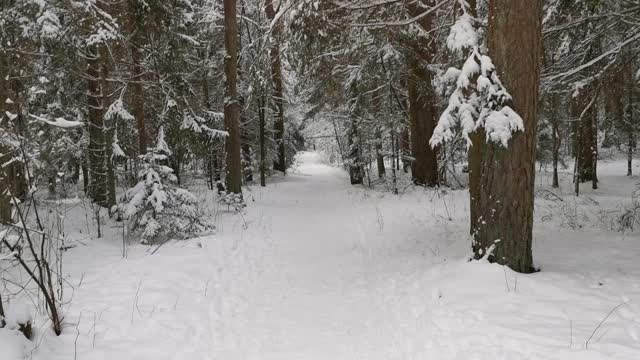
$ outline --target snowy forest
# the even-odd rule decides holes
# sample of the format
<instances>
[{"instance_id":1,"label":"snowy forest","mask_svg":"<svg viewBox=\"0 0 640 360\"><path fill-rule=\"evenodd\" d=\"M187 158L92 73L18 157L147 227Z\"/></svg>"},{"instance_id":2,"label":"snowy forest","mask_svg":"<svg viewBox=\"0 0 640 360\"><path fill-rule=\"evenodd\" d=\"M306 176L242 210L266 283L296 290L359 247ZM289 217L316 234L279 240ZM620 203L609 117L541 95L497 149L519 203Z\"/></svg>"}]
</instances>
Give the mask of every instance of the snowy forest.
<instances>
[{"instance_id":1,"label":"snowy forest","mask_svg":"<svg viewBox=\"0 0 640 360\"><path fill-rule=\"evenodd\" d=\"M640 360L640 156L636 152L640 130L640 0L0 0L0 360L289 359L584 360Z\"/></svg>"}]
</instances>

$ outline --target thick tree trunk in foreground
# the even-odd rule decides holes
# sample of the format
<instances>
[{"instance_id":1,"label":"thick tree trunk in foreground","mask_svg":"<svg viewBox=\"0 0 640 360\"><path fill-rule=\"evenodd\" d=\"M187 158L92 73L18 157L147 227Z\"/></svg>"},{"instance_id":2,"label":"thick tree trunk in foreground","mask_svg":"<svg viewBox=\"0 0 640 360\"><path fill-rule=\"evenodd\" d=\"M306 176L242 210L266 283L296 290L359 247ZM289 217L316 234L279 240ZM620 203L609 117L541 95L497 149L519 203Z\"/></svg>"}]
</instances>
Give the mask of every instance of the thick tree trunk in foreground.
<instances>
[{"instance_id":1,"label":"thick tree trunk in foreground","mask_svg":"<svg viewBox=\"0 0 640 360\"><path fill-rule=\"evenodd\" d=\"M281 19L276 22L273 29L271 38L272 44L270 51L271 61L271 68L273 87L273 98L276 106L275 113L274 134L275 138L277 158L274 162L274 168L279 171L286 173L286 159L284 139L285 128L284 123L284 100L282 74L282 68L280 56L279 37L282 32L282 21ZM265 11L268 18L273 21L276 15L272 0L265 0Z\"/></svg>"},{"instance_id":2,"label":"thick tree trunk in foreground","mask_svg":"<svg viewBox=\"0 0 640 360\"><path fill-rule=\"evenodd\" d=\"M240 133L239 121L240 117L240 105L238 97L237 84L237 43L236 0L224 0L224 40L226 53L225 60L226 90L226 95L224 109L225 124L229 135L227 139L227 168L226 181L227 191L238 194L241 194L241 187L242 175Z\"/></svg>"},{"instance_id":3,"label":"thick tree trunk in foreground","mask_svg":"<svg viewBox=\"0 0 640 360\"><path fill-rule=\"evenodd\" d=\"M485 141L485 133L483 129L480 129L469 135L473 145L469 148L468 156L469 191L470 195L470 233L472 236L477 232L478 228L482 223L481 213L479 210L481 207L480 200L481 182L483 167L483 154L486 146Z\"/></svg>"},{"instance_id":4,"label":"thick tree trunk in foreground","mask_svg":"<svg viewBox=\"0 0 640 360\"><path fill-rule=\"evenodd\" d=\"M432 83L432 73L426 69L426 65L433 63L433 58L436 52L435 43L432 38L422 38L412 51L416 54L409 59L408 70L408 90L411 136L411 146L413 158L412 167L412 176L415 184L431 187L438 185L437 149L432 149L428 142L433 133L437 120L434 104L435 94ZM418 19L418 23L427 33L433 29L433 15L428 15ZM411 16L419 16L424 10L417 2L410 2L407 6ZM421 0L422 5L429 7L435 5L435 0Z\"/></svg>"},{"instance_id":5,"label":"thick tree trunk in foreground","mask_svg":"<svg viewBox=\"0 0 640 360\"><path fill-rule=\"evenodd\" d=\"M472 206L477 206L476 213L482 221L475 234L473 247L477 258L482 257L491 246L495 245L493 255L488 259L508 266L518 272L533 272L533 262L531 249L534 202L534 192L538 89L540 68L539 64L542 50L541 35L542 0L490 0L489 5L489 22L488 35L489 55L493 60L501 80L513 97L513 109L523 118L525 130L514 134L507 149L498 144L487 144L484 149L479 201Z\"/></svg>"}]
</instances>

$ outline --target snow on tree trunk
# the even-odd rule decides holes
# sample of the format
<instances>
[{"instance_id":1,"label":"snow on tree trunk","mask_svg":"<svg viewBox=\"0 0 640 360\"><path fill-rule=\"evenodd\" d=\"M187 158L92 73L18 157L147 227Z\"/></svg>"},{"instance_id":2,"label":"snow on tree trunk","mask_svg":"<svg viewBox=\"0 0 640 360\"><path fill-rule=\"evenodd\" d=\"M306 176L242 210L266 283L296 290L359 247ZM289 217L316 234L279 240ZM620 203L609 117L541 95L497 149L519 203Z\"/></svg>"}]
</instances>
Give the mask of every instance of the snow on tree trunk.
<instances>
[{"instance_id":1,"label":"snow on tree trunk","mask_svg":"<svg viewBox=\"0 0 640 360\"><path fill-rule=\"evenodd\" d=\"M95 46L88 52L90 57L88 60L87 69L88 88L87 95L87 104L89 111L89 120L87 124L89 136L88 152L89 166L89 180L88 193L91 199L96 203L102 206L106 206L108 202L106 155L106 140L104 130L104 108L102 102L102 92L101 73L100 50Z\"/></svg>"},{"instance_id":2,"label":"snow on tree trunk","mask_svg":"<svg viewBox=\"0 0 640 360\"><path fill-rule=\"evenodd\" d=\"M470 209L474 253L477 258L485 258L506 265L519 272L529 272L533 270L531 247L533 216L538 90L542 49L541 34L542 0L525 1L490 0L489 7L488 48L490 56L484 55L475 27L477 22L471 15L467 2L460 1L462 14L452 27L446 43L451 51L470 50L468 58L461 69L451 68L446 71L443 80L454 84L455 89L450 97L448 106L440 118L430 142L432 148L453 138L458 131L466 141L468 149L480 142L487 141L478 152L471 155L478 157L470 169L472 174ZM485 254L490 248L493 254Z\"/></svg>"},{"instance_id":3,"label":"snow on tree trunk","mask_svg":"<svg viewBox=\"0 0 640 360\"><path fill-rule=\"evenodd\" d=\"M479 207L478 201L480 198L480 180L482 172L482 159L483 149L485 145L484 139L486 136L483 129L478 129L469 135L469 136L473 145L469 148L467 160L468 160L467 167L469 178L470 208L470 234L473 235L476 231L476 226L478 223L478 217L477 210ZM467 15L475 19L477 16L477 2L474 0L470 0L468 2Z\"/></svg>"},{"instance_id":4,"label":"snow on tree trunk","mask_svg":"<svg viewBox=\"0 0 640 360\"><path fill-rule=\"evenodd\" d=\"M540 62L542 49L541 34L542 0L490 0L489 8L488 48L501 80L512 96L513 107L523 120L524 130L513 135L507 148L494 143L487 144L483 152L483 167L480 182L480 198L476 205L476 213L481 224L476 230L473 247L477 258L482 257L489 248L495 244L492 260L506 265L518 272L533 272L532 243L537 117Z\"/></svg>"}]
</instances>

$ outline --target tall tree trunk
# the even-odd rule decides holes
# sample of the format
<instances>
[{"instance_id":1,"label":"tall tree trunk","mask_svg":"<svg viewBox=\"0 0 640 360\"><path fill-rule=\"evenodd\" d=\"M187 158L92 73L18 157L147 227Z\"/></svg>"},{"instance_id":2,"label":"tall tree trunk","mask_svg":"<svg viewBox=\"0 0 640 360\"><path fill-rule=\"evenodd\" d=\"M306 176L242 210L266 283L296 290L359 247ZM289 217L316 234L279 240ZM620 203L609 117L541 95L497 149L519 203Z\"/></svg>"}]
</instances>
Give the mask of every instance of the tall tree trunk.
<instances>
[{"instance_id":1,"label":"tall tree trunk","mask_svg":"<svg viewBox=\"0 0 640 360\"><path fill-rule=\"evenodd\" d=\"M135 117L138 136L138 148L139 154L146 154L148 141L146 130L145 117L145 97L143 81L142 58L140 49L141 43L134 40L143 38L138 33L142 31L141 27L137 18L137 1L130 0L128 13L129 17L129 25L131 38L130 41L130 47L132 66L132 84L133 116Z\"/></svg>"},{"instance_id":2,"label":"tall tree trunk","mask_svg":"<svg viewBox=\"0 0 640 360\"><path fill-rule=\"evenodd\" d=\"M399 169L399 165L398 161L399 153L400 152L395 149L399 149L399 146L395 146L398 141L394 129L390 131L391 138L392 156L392 179L393 193L397 195L398 194L397 179L397 172Z\"/></svg>"},{"instance_id":3,"label":"tall tree trunk","mask_svg":"<svg viewBox=\"0 0 640 360\"><path fill-rule=\"evenodd\" d=\"M88 195L90 184L90 176L88 170L87 161L86 156L81 159L81 167L83 182L83 194Z\"/></svg>"},{"instance_id":4,"label":"tall tree trunk","mask_svg":"<svg viewBox=\"0 0 640 360\"><path fill-rule=\"evenodd\" d=\"M436 50L434 38L422 38L413 48L413 52L408 61L408 89L411 135L411 146L413 158L412 167L412 176L415 184L431 187L438 185L437 149L432 149L428 142L432 135L437 121L436 113L434 105L435 93L432 82L432 73L426 69L426 65L432 64ZM409 2L407 6L411 16L415 17L419 16L427 9L435 5L435 0L421 0L416 2ZM420 18L417 23L428 33L433 30L434 15L428 15Z\"/></svg>"},{"instance_id":5,"label":"tall tree trunk","mask_svg":"<svg viewBox=\"0 0 640 360\"><path fill-rule=\"evenodd\" d=\"M581 162L580 166L579 181L583 183L591 181L593 177L593 164L594 160L593 153L593 141L594 137L592 120L593 116L593 111L589 111L582 120L581 123L580 162Z\"/></svg>"},{"instance_id":6,"label":"tall tree trunk","mask_svg":"<svg viewBox=\"0 0 640 360\"><path fill-rule=\"evenodd\" d=\"M633 99L633 86L634 86L631 82L628 86L628 108L627 123L625 127L627 134L627 176L632 176L633 172L632 168L633 154L635 147L635 131L636 127L634 123L633 112L633 108L634 104Z\"/></svg>"},{"instance_id":7,"label":"tall tree trunk","mask_svg":"<svg viewBox=\"0 0 640 360\"><path fill-rule=\"evenodd\" d=\"M558 167L560 158L559 153L561 142L557 120L552 123L552 165L553 169L552 182L552 188L559 188L559 180Z\"/></svg>"},{"instance_id":8,"label":"tall tree trunk","mask_svg":"<svg viewBox=\"0 0 640 360\"><path fill-rule=\"evenodd\" d=\"M482 221L475 234L473 246L476 257L483 257L488 250L495 246L489 259L508 266L518 272L533 272L532 248L532 230L533 224L538 88L542 49L541 36L542 0L489 0L488 48L501 80L513 97L513 109L523 118L525 131L514 134L507 149L499 144L487 144L483 151L482 176L480 180L479 202L471 204L478 207L475 212Z\"/></svg>"},{"instance_id":9,"label":"tall tree trunk","mask_svg":"<svg viewBox=\"0 0 640 360\"><path fill-rule=\"evenodd\" d=\"M383 142L382 131L381 126L377 126L375 130L375 143L376 161L378 178L384 178L386 174L383 151ZM374 92L372 100L373 112L374 116L381 114L382 108L381 102L385 95ZM395 165L395 157L392 158L392 167L396 166Z\"/></svg>"},{"instance_id":10,"label":"tall tree trunk","mask_svg":"<svg viewBox=\"0 0 640 360\"><path fill-rule=\"evenodd\" d=\"M240 130L239 124L240 114L240 106L237 85L237 43L236 0L224 0L224 40L226 53L225 58L226 92L226 97L224 107L225 124L229 135L227 139L227 166L226 183L227 191L232 193L241 194L242 171L241 157Z\"/></svg>"},{"instance_id":11,"label":"tall tree trunk","mask_svg":"<svg viewBox=\"0 0 640 360\"><path fill-rule=\"evenodd\" d=\"M409 128L403 125L399 137L400 156L402 159L402 167L404 173L408 173L411 163L408 159L411 155L410 140Z\"/></svg>"},{"instance_id":12,"label":"tall tree trunk","mask_svg":"<svg viewBox=\"0 0 640 360\"><path fill-rule=\"evenodd\" d=\"M378 175L379 178L384 178L386 173L384 159L382 152L383 147L382 144L383 140L382 136L382 132L379 127L376 131L376 159ZM393 160L395 163L395 156ZM393 163L392 166L396 166Z\"/></svg>"},{"instance_id":13,"label":"tall tree trunk","mask_svg":"<svg viewBox=\"0 0 640 360\"><path fill-rule=\"evenodd\" d=\"M577 136L576 147L576 155L579 163L578 166L577 178L580 183L593 181L596 177L594 169L595 155L597 151L596 133L594 131L594 126L597 120L597 110L595 102L597 95L596 90L591 87L580 94L580 96L573 101L573 113L579 120L576 125Z\"/></svg>"},{"instance_id":14,"label":"tall tree trunk","mask_svg":"<svg viewBox=\"0 0 640 360\"><path fill-rule=\"evenodd\" d=\"M550 122L551 126L552 146L552 165L553 169L552 180L552 188L559 188L559 181L558 168L560 157L560 148L562 141L560 134L560 120L558 116L559 103L557 94L550 94Z\"/></svg>"},{"instance_id":15,"label":"tall tree trunk","mask_svg":"<svg viewBox=\"0 0 640 360\"><path fill-rule=\"evenodd\" d=\"M616 146L619 150L621 147L621 139L615 137L615 129L619 129L624 127L624 107L623 103L625 80L622 71L614 71L607 79L610 84L615 84L617 85L600 89L601 95L604 99L605 118L603 122L604 137L603 142L603 147Z\"/></svg>"},{"instance_id":16,"label":"tall tree trunk","mask_svg":"<svg viewBox=\"0 0 640 360\"><path fill-rule=\"evenodd\" d=\"M274 162L274 168L286 174L286 158L284 138L285 129L284 122L284 99L282 75L282 69L279 43L283 25L281 19L278 19L274 25L272 32L271 41L272 46L270 50L271 62L271 69L273 85L273 99L276 106L274 128L275 141L277 148L277 161ZM265 11L268 18L272 21L275 19L276 13L272 0L265 0Z\"/></svg>"},{"instance_id":17,"label":"tall tree trunk","mask_svg":"<svg viewBox=\"0 0 640 360\"><path fill-rule=\"evenodd\" d=\"M9 194L11 181L8 173L6 167L0 167L0 224L7 224L11 222L11 198ZM6 79L8 72L8 67L6 63L6 57L3 50L0 54L0 119L4 120L5 114L5 106L8 93L8 88ZM10 160L12 156L10 152L10 148L6 146L0 145L0 164L4 164ZM3 136L3 130L0 128L0 137Z\"/></svg>"},{"instance_id":18,"label":"tall tree trunk","mask_svg":"<svg viewBox=\"0 0 640 360\"><path fill-rule=\"evenodd\" d=\"M245 183L249 183L253 182L252 152L251 139L247 130L241 131L244 136L241 136L242 142L242 147L243 169L243 175ZM244 119L242 122L245 123Z\"/></svg>"},{"instance_id":19,"label":"tall tree trunk","mask_svg":"<svg viewBox=\"0 0 640 360\"><path fill-rule=\"evenodd\" d=\"M202 80L203 102L203 106L207 111L211 110L210 98L209 83L208 79L210 75L209 72L209 60L208 62L209 57L210 45L211 44L207 43L206 48L202 52L202 60L203 76Z\"/></svg>"},{"instance_id":20,"label":"tall tree trunk","mask_svg":"<svg viewBox=\"0 0 640 360\"><path fill-rule=\"evenodd\" d=\"M112 158L113 147L113 142L115 131L115 119L104 123L105 126L103 130L105 139L104 156L103 160L106 168L106 186L107 196L105 205L110 212L111 208L116 204L116 182L114 166L114 162ZM100 50L101 66L101 90L102 96L101 100L103 112L101 116L104 116L104 110L110 105L108 75L109 77L109 55L106 47L102 47Z\"/></svg>"},{"instance_id":21,"label":"tall tree trunk","mask_svg":"<svg viewBox=\"0 0 640 360\"><path fill-rule=\"evenodd\" d=\"M591 175L592 189L598 189L597 169L598 153L598 124L597 111L594 110L592 116L590 117L591 121L591 132L592 138L591 140L592 164Z\"/></svg>"},{"instance_id":22,"label":"tall tree trunk","mask_svg":"<svg viewBox=\"0 0 640 360\"><path fill-rule=\"evenodd\" d=\"M364 172L360 146L360 137L358 133L357 116L352 115L348 132L348 167L351 185L363 184L363 178Z\"/></svg>"},{"instance_id":23,"label":"tall tree trunk","mask_svg":"<svg viewBox=\"0 0 640 360\"><path fill-rule=\"evenodd\" d=\"M632 134L631 133L628 140L627 161L627 176L631 177L633 174L632 165L633 157L634 143L634 139Z\"/></svg>"},{"instance_id":24,"label":"tall tree trunk","mask_svg":"<svg viewBox=\"0 0 640 360\"><path fill-rule=\"evenodd\" d=\"M260 97L258 104L259 104L258 115L259 113L259 136L260 158L260 183L262 187L266 187L266 162L265 125L265 110L266 102L263 97Z\"/></svg>"},{"instance_id":25,"label":"tall tree trunk","mask_svg":"<svg viewBox=\"0 0 640 360\"><path fill-rule=\"evenodd\" d=\"M101 71L100 50L94 47L89 53L87 70L88 84L87 102L89 110L89 122L87 123L89 136L88 154L89 164L88 170L89 176L89 180L88 193L90 198L99 205L106 205L108 201L107 182L107 171L105 161L105 149L106 145L104 129L104 108L102 102Z\"/></svg>"}]
</instances>

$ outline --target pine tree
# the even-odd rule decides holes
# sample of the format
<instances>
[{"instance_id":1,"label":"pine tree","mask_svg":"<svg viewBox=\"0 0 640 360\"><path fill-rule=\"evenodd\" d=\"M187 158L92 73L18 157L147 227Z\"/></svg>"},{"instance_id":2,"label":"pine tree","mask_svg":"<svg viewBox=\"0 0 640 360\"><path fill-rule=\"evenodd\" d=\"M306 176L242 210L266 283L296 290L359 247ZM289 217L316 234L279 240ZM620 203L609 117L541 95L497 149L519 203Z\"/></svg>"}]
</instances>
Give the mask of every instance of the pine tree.
<instances>
[{"instance_id":1,"label":"pine tree","mask_svg":"<svg viewBox=\"0 0 640 360\"><path fill-rule=\"evenodd\" d=\"M497 0L490 0L489 7L488 49L501 79L512 95L514 109L523 119L524 131L513 136L508 149L494 144L489 144L483 154L484 161L482 171L480 209L479 214L483 222L475 236L475 248L477 256L483 256L482 252L495 245L493 259L500 264L505 264L519 272L533 272L532 245L532 236L534 201L535 159L538 99L538 89L542 48L541 32L542 0L523 0L519 1Z\"/></svg>"},{"instance_id":2,"label":"pine tree","mask_svg":"<svg viewBox=\"0 0 640 360\"><path fill-rule=\"evenodd\" d=\"M208 222L198 208L198 203L196 197L188 191L176 186L177 179L172 168L166 165L168 158L172 153L166 142L163 127L158 130L158 138L154 147L146 155L141 155L142 167L138 175L138 183L132 188L127 191L119 207L125 219L129 219L129 227L132 231L140 234L143 243L152 243L177 236L183 238L206 231L212 230L213 226Z\"/></svg>"},{"instance_id":3,"label":"pine tree","mask_svg":"<svg viewBox=\"0 0 640 360\"><path fill-rule=\"evenodd\" d=\"M459 128L469 147L476 146L478 140L485 141L471 136L481 129L486 141L478 154L482 159L470 170L475 172L477 188L471 192L471 205L473 249L477 258L487 257L491 260L506 265L519 272L533 272L533 263L531 245L532 240L538 88L540 68L542 1L521 1L491 0L489 4L489 25L487 37L489 56L482 54L478 36L474 29L474 20L466 7L462 7L462 15L454 25L447 44L451 50L471 49L468 58L461 69L450 68L445 76L457 86L450 98L448 107L441 117L431 140L432 147L454 137L454 131Z\"/></svg>"}]
</instances>

